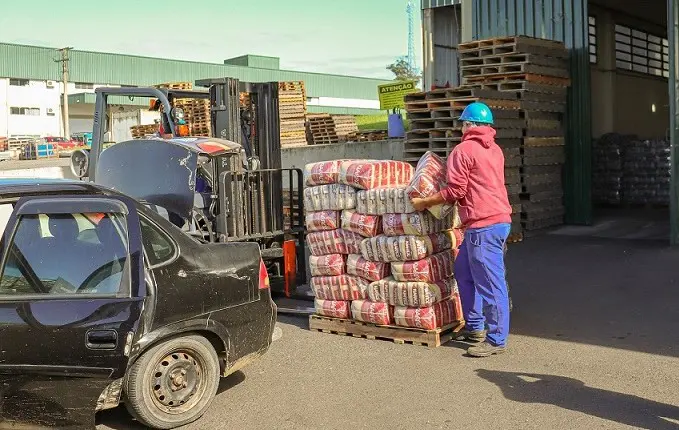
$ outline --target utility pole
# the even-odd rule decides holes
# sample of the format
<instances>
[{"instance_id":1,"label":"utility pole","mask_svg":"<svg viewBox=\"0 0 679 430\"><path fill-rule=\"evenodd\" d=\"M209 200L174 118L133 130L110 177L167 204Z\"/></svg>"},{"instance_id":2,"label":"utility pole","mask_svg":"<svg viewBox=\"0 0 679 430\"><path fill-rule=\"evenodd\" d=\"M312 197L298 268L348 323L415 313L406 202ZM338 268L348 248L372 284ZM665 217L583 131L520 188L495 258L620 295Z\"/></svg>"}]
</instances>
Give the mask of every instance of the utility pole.
<instances>
[{"instance_id":1,"label":"utility pole","mask_svg":"<svg viewBox=\"0 0 679 430\"><path fill-rule=\"evenodd\" d=\"M69 120L68 86L69 76L69 51L74 48L70 47L58 49L61 55L60 59L54 61L62 63L62 75L63 97L62 121L63 121L64 138L70 139Z\"/></svg>"}]
</instances>

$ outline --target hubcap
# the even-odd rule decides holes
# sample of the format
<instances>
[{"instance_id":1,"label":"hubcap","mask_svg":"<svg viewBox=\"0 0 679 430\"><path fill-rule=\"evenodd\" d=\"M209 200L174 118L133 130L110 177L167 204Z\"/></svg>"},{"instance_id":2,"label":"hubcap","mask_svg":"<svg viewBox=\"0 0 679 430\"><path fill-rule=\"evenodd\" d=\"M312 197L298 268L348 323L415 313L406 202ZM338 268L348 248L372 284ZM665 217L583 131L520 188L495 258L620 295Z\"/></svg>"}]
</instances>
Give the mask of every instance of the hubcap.
<instances>
[{"instance_id":1,"label":"hubcap","mask_svg":"<svg viewBox=\"0 0 679 430\"><path fill-rule=\"evenodd\" d=\"M170 354L158 362L155 368L152 380L152 389L155 401L160 407L168 412L182 413L180 410L189 409L193 400L199 400L201 396L195 396L203 387L203 370L200 362L188 351L178 351Z\"/></svg>"}]
</instances>

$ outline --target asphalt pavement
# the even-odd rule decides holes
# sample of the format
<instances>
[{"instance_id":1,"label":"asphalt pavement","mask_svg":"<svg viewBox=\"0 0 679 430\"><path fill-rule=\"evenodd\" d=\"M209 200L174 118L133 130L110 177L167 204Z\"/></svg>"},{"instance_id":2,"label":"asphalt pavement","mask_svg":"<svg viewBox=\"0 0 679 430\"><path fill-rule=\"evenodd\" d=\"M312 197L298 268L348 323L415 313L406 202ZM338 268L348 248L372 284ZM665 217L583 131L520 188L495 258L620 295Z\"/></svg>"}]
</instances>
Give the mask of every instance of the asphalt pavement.
<instances>
[{"instance_id":1,"label":"asphalt pavement","mask_svg":"<svg viewBox=\"0 0 679 430\"><path fill-rule=\"evenodd\" d=\"M312 332L304 318L280 317L281 336L260 361L224 380L217 398L205 416L185 429L472 429L679 429L679 251L658 242L547 235L533 238L509 248L508 258L509 276L514 304L509 352L483 360L466 357L464 343L452 342L436 349ZM122 408L100 414L98 429L140 429Z\"/></svg>"}]
</instances>

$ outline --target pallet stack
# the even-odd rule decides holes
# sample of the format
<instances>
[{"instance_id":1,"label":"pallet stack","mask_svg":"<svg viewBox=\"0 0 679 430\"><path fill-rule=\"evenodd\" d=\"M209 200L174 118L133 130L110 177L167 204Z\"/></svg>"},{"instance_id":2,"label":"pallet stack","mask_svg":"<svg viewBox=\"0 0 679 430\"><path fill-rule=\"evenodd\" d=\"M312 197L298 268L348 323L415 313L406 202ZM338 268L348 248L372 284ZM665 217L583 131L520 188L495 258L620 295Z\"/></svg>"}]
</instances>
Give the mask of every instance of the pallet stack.
<instances>
[{"instance_id":1,"label":"pallet stack","mask_svg":"<svg viewBox=\"0 0 679 430\"><path fill-rule=\"evenodd\" d=\"M327 114L308 114L306 122L307 141L312 145L327 144L335 144L340 142L335 128L335 124L331 115Z\"/></svg>"},{"instance_id":2,"label":"pallet stack","mask_svg":"<svg viewBox=\"0 0 679 430\"><path fill-rule=\"evenodd\" d=\"M529 231L541 229L562 224L564 215L562 169L565 159L565 139L563 115L566 109L567 88L570 84L568 60L568 52L563 43L554 41L517 36L471 42L459 45L462 78L465 87L496 91L516 97L520 105L520 119L525 122L520 150L522 159L521 170L521 218L523 230Z\"/></svg>"},{"instance_id":3,"label":"pallet stack","mask_svg":"<svg viewBox=\"0 0 679 430\"><path fill-rule=\"evenodd\" d=\"M406 135L404 157L407 162L416 163L424 153L430 151L445 159L462 140L462 123L457 119L468 104L478 101L483 101L493 110L496 132L496 142L503 150L505 157L505 181L513 210L512 241L521 240L521 164L521 145L525 120L520 117L520 102L515 94L479 88L459 87L406 95L406 111L411 124L411 129Z\"/></svg>"},{"instance_id":4,"label":"pallet stack","mask_svg":"<svg viewBox=\"0 0 679 430\"><path fill-rule=\"evenodd\" d=\"M285 147L307 145L305 125L305 118L307 111L307 97L304 82L300 81L293 81L289 82L279 82L279 104L280 134L281 146Z\"/></svg>"},{"instance_id":5,"label":"pallet stack","mask_svg":"<svg viewBox=\"0 0 679 430\"><path fill-rule=\"evenodd\" d=\"M358 131L356 135L356 141L360 142L371 141L369 142L377 141L388 140L388 132L385 130L364 130L362 131Z\"/></svg>"},{"instance_id":6,"label":"pallet stack","mask_svg":"<svg viewBox=\"0 0 679 430\"><path fill-rule=\"evenodd\" d=\"M0 151L6 151L9 149L8 144L8 139L5 137L0 137Z\"/></svg>"},{"instance_id":7,"label":"pallet stack","mask_svg":"<svg viewBox=\"0 0 679 430\"><path fill-rule=\"evenodd\" d=\"M146 124L144 125L138 125L130 127L131 134L133 139L138 139L143 138L149 135L155 134L159 129L158 124Z\"/></svg>"},{"instance_id":8,"label":"pallet stack","mask_svg":"<svg viewBox=\"0 0 679 430\"><path fill-rule=\"evenodd\" d=\"M157 88L161 88L173 90L185 90L189 91L193 90L193 85L191 82L181 81L179 82L170 82L158 84L153 87Z\"/></svg>"},{"instance_id":9,"label":"pallet stack","mask_svg":"<svg viewBox=\"0 0 679 430\"><path fill-rule=\"evenodd\" d=\"M358 128L355 117L351 115L331 115L335 126L336 133L338 137L340 143L348 142L352 141L356 141L358 131Z\"/></svg>"},{"instance_id":10,"label":"pallet stack","mask_svg":"<svg viewBox=\"0 0 679 430\"><path fill-rule=\"evenodd\" d=\"M430 152L416 171L407 163L396 161L340 160L306 165L304 196L310 255L309 264L312 278L310 283L316 297L315 305L317 314L310 317L310 329L371 338L385 338L400 343L417 343L435 347L449 339L461 326L461 305L452 271L453 263L461 237L461 231L454 228L459 223L452 207L442 207L426 212L415 212L410 203L410 193L426 193L435 185L439 186L439 175L446 170L443 161Z\"/></svg>"}]
</instances>

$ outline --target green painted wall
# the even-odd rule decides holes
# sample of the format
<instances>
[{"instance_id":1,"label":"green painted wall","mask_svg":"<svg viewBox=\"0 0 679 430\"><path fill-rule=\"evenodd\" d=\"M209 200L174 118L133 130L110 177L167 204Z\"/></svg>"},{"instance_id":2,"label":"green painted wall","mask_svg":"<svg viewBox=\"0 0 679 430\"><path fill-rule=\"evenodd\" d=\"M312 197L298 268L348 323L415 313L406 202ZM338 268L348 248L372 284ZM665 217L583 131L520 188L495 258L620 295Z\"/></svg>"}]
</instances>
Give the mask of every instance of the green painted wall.
<instances>
[{"instance_id":1,"label":"green painted wall","mask_svg":"<svg viewBox=\"0 0 679 430\"><path fill-rule=\"evenodd\" d=\"M377 86L388 81L367 78L284 70L277 70L222 64L205 63L126 55L73 50L70 54L70 81L75 82L145 86L172 81L192 81L209 78L232 77L251 82L286 81L305 81L308 97L329 97L377 100ZM50 48L0 43L0 77L7 77L40 80L61 80L61 64L54 61L60 55L55 49Z\"/></svg>"}]
</instances>

